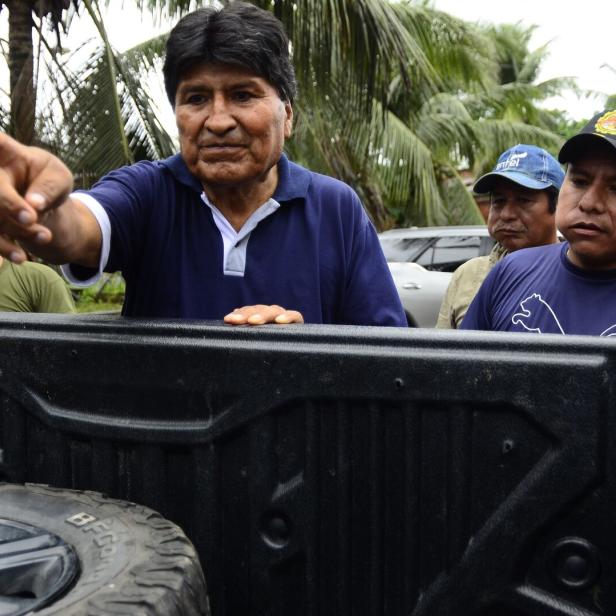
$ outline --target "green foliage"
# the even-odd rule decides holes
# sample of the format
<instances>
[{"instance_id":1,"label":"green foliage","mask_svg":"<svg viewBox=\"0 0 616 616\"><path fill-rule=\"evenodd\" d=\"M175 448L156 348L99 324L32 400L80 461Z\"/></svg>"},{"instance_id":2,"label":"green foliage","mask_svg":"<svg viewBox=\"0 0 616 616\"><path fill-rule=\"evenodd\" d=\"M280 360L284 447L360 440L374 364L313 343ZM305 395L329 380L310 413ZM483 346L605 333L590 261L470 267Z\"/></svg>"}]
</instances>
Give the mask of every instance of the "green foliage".
<instances>
[{"instance_id":1,"label":"green foliage","mask_svg":"<svg viewBox=\"0 0 616 616\"><path fill-rule=\"evenodd\" d=\"M604 106L604 109L612 109L616 108L616 94L609 95Z\"/></svg>"},{"instance_id":2,"label":"green foliage","mask_svg":"<svg viewBox=\"0 0 616 616\"><path fill-rule=\"evenodd\" d=\"M64 21L59 23L58 2L46 3L55 10L45 18L34 18L38 40L36 45L37 91L36 142L59 155L76 174L78 186L88 186L102 175L119 166L143 159L154 159L169 156L175 152L174 143L160 121L155 103L146 86L149 76L157 70L164 50L164 36L145 42L123 54L118 53L109 43L98 0L81 0L72 3L71 10L64 14ZM71 54L67 54L59 45L58 27L68 32L78 5L97 27L99 38L85 42ZM0 130L8 127L8 94L0 92ZM8 48L2 43L1 52L6 60Z\"/></svg>"},{"instance_id":3,"label":"green foliage","mask_svg":"<svg viewBox=\"0 0 616 616\"><path fill-rule=\"evenodd\" d=\"M49 147L53 148L78 175L80 185L87 186L91 181L118 167L138 160L164 158L174 153L175 149L172 139L161 124L156 112L156 105L144 84L159 60L164 49L164 36L145 42L123 54L119 53L110 45L97 3L92 0L82 0L100 35L99 39L89 46L89 57L78 66L69 57L63 62L53 82L54 92L53 101L61 102L61 113L51 105L42 123L41 130Z\"/></svg>"},{"instance_id":4,"label":"green foliage","mask_svg":"<svg viewBox=\"0 0 616 616\"><path fill-rule=\"evenodd\" d=\"M73 288L72 291L75 301L77 312L85 312L120 311L123 303L125 290L125 284L123 279L119 273L113 274L104 274L100 280L93 286L86 288Z\"/></svg>"},{"instance_id":5,"label":"green foliage","mask_svg":"<svg viewBox=\"0 0 616 616\"><path fill-rule=\"evenodd\" d=\"M125 66L122 56L114 52L110 58L103 46L99 47L80 69L72 74L68 81L56 80L57 96L64 98L64 117L62 123L53 123L50 117L45 124L48 143L52 144L72 169L83 171L98 177L115 168L142 159L154 159L168 156L174 153L174 145L154 111L156 107L149 94L143 87L137 74ZM110 71L109 60L115 64L115 71ZM119 114L112 112L117 102Z\"/></svg>"},{"instance_id":6,"label":"green foliage","mask_svg":"<svg viewBox=\"0 0 616 616\"><path fill-rule=\"evenodd\" d=\"M550 111L556 127L555 132L561 136L563 140L566 140L579 132L584 127L587 122L587 119L578 120L574 120L568 116L568 114L564 111L555 109Z\"/></svg>"},{"instance_id":7,"label":"green foliage","mask_svg":"<svg viewBox=\"0 0 616 616\"><path fill-rule=\"evenodd\" d=\"M569 84L566 80L552 80L539 85L533 83L545 53L545 48L532 52L527 49L532 29L525 30L520 26L482 29L430 8L426 2L382 3L421 51L422 65L406 50L397 68L382 66L376 73L383 81L382 87L374 90L377 94L386 87L386 96L373 95L366 107L356 103L344 85L348 75L341 63L338 73L328 72L333 84L333 93L319 80L320 91L303 96L298 103L300 121L289 149L293 156L306 165L337 176L354 186L367 206L377 226L469 223L482 221L476 205L458 173L461 168L469 167L479 171L492 164L501 152L517 142L530 142L556 151L563 140L555 130L557 124L537 105ZM503 83L506 63L511 65L507 83ZM318 62L307 55L307 61L316 67Z\"/></svg>"},{"instance_id":8,"label":"green foliage","mask_svg":"<svg viewBox=\"0 0 616 616\"><path fill-rule=\"evenodd\" d=\"M546 50L545 46L529 54L529 44L536 27L534 26L527 27L519 23L513 24L487 25L485 29L495 48L498 65L498 82L504 84L521 82L530 83L536 80L541 62L545 56Z\"/></svg>"},{"instance_id":9,"label":"green foliage","mask_svg":"<svg viewBox=\"0 0 616 616\"><path fill-rule=\"evenodd\" d=\"M555 154L564 140L561 121L567 116L542 107L545 100L559 94L569 88L578 91L572 79L564 77L537 82L541 64L547 56L547 44L535 50L529 50L529 43L535 28L516 24L482 26L481 30L487 38L487 51L496 58L497 68L491 85L481 90L470 91L463 101L470 115L477 123L481 145L473 148L473 153L466 153L466 160L477 177L491 169L502 151L519 142L531 143L543 147Z\"/></svg>"}]
</instances>

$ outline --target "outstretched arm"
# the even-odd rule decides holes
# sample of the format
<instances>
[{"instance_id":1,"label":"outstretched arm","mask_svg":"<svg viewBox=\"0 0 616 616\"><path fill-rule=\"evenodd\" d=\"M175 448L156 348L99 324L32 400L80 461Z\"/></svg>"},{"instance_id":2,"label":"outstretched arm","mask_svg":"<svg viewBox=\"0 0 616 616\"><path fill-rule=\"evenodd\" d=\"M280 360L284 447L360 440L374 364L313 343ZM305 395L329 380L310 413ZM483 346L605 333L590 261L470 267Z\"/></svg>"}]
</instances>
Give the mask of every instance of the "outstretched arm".
<instances>
[{"instance_id":1,"label":"outstretched arm","mask_svg":"<svg viewBox=\"0 0 616 616\"><path fill-rule=\"evenodd\" d=\"M56 157L42 149L25 146L4 134L0 134L0 254L17 263L22 262L27 258L23 248L52 263L74 262L89 267L97 267L101 244L101 233L96 219L83 204L69 195L73 187L73 177L67 167Z\"/></svg>"}]
</instances>

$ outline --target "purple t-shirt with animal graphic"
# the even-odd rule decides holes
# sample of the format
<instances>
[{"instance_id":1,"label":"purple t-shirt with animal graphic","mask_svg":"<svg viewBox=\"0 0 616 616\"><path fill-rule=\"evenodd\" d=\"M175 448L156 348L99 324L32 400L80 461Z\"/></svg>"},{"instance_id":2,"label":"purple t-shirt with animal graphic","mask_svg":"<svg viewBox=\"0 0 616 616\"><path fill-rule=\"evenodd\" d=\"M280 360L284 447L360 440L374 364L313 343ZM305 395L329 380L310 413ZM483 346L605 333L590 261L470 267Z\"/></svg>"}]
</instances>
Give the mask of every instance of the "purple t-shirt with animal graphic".
<instances>
[{"instance_id":1,"label":"purple t-shirt with animal graphic","mask_svg":"<svg viewBox=\"0 0 616 616\"><path fill-rule=\"evenodd\" d=\"M598 271L584 270L573 265L566 256L568 247L566 243L550 245L516 251L497 263L486 278L470 306L460 329L609 336L616 336L616 270Z\"/></svg>"}]
</instances>

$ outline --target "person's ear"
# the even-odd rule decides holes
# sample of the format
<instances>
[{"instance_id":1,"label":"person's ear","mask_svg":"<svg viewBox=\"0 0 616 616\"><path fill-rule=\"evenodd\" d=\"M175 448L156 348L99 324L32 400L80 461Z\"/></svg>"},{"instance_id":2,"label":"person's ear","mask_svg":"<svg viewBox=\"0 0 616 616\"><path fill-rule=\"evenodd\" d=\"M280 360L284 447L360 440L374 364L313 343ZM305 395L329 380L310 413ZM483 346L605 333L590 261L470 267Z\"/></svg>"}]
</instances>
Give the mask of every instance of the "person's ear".
<instances>
[{"instance_id":1,"label":"person's ear","mask_svg":"<svg viewBox=\"0 0 616 616\"><path fill-rule=\"evenodd\" d=\"M289 101L285 101L284 104L285 111L284 130L284 135L285 139L289 138L292 132L293 118L293 109L291 104Z\"/></svg>"}]
</instances>

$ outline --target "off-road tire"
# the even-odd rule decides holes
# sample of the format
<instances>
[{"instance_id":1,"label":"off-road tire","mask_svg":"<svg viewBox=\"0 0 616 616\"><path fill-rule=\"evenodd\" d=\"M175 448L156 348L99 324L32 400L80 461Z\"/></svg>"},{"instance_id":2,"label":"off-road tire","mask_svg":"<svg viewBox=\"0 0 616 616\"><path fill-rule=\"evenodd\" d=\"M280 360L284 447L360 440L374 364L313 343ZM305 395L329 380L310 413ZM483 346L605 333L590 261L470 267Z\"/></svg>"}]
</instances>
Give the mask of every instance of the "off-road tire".
<instances>
[{"instance_id":1,"label":"off-road tire","mask_svg":"<svg viewBox=\"0 0 616 616\"><path fill-rule=\"evenodd\" d=\"M180 528L151 509L124 501L114 500L95 492L58 489L36 484L17 485L0 483L0 518L43 529L59 537L72 547L79 561L79 571L70 587L56 600L33 613L38 616L206 616L210 614L204 576L194 547Z\"/></svg>"}]
</instances>

